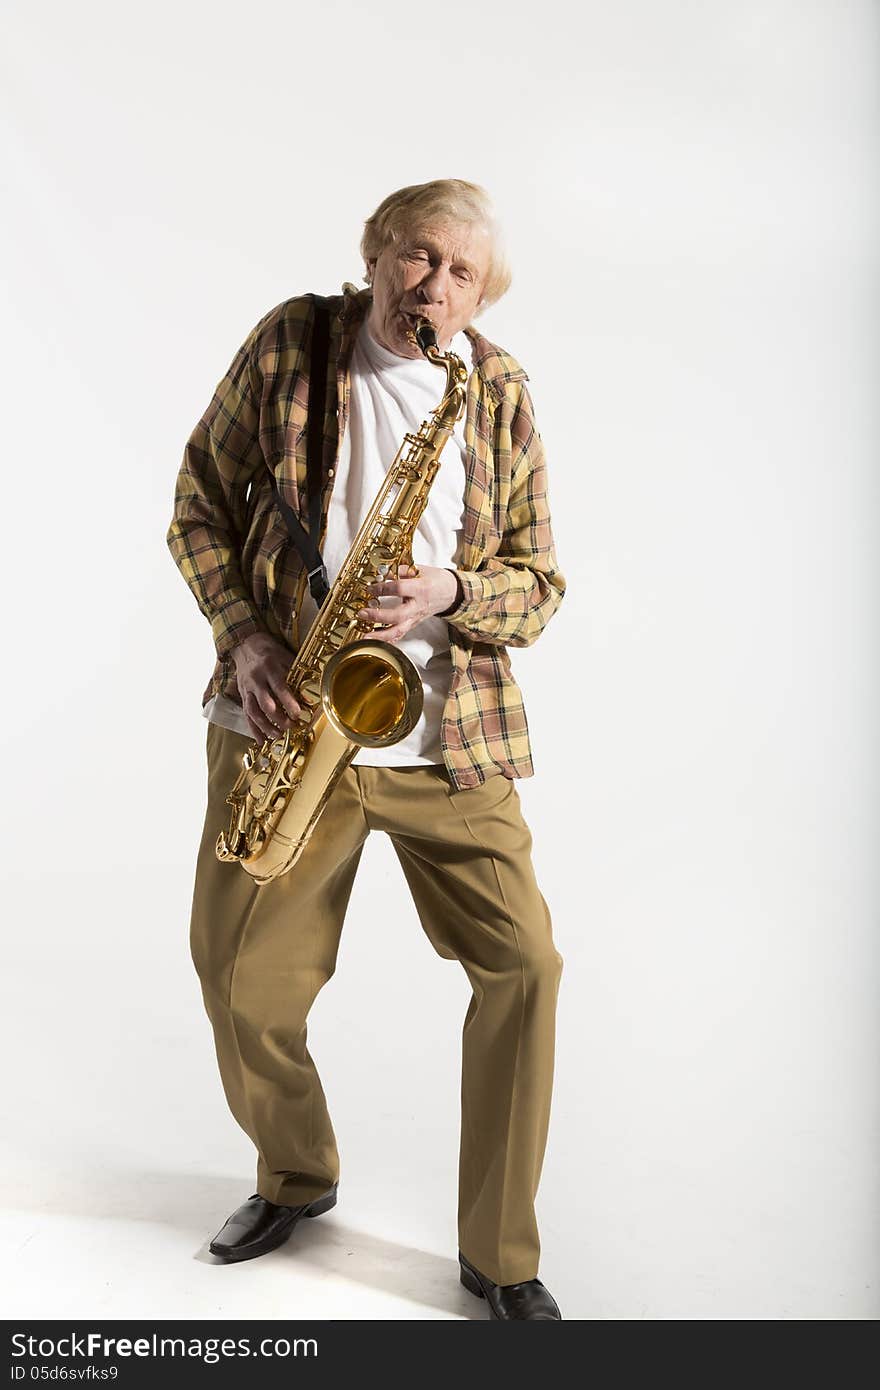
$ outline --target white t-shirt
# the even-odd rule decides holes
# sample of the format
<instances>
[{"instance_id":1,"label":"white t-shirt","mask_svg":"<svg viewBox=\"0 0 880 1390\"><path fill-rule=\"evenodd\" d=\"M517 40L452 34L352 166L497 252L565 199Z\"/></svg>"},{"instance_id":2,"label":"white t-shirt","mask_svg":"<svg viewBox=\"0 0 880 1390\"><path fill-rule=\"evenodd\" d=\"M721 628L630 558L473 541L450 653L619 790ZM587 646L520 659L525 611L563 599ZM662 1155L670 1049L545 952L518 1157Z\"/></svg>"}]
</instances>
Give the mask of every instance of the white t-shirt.
<instances>
[{"instance_id":1,"label":"white t-shirt","mask_svg":"<svg viewBox=\"0 0 880 1390\"><path fill-rule=\"evenodd\" d=\"M350 410L331 491L326 534L322 551L331 585L337 576L366 513L372 505L406 432L414 432L440 401L445 378L443 372L425 358L409 359L390 352L374 340L364 319L353 347L350 368ZM414 663L424 689L424 707L417 725L405 739L385 749L360 748L353 760L354 764L395 766L443 762L439 728L453 670L446 620L433 616L421 621L394 644ZM445 448L413 541L413 559L416 566L453 567L459 566L464 514L465 449L463 419L459 419ZM203 708L206 717L251 737L245 716L237 703L222 695L213 697ZM300 642L305 638L318 610L307 588L300 613ZM460 332L449 346L472 369L471 342ZM398 601L391 596L379 605L393 607Z\"/></svg>"}]
</instances>

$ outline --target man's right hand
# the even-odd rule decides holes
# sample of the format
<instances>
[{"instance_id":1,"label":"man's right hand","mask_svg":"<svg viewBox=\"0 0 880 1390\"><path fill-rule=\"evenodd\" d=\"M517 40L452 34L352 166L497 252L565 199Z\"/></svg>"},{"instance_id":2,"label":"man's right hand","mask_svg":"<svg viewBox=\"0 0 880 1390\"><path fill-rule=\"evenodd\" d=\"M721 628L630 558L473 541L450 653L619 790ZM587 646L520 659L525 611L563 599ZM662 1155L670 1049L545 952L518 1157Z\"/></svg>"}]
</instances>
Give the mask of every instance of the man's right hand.
<instances>
[{"instance_id":1,"label":"man's right hand","mask_svg":"<svg viewBox=\"0 0 880 1390\"><path fill-rule=\"evenodd\" d=\"M302 711L285 682L293 661L289 648L268 633L256 633L246 638L233 649L232 655L236 671L236 678L243 709L254 738L261 743L267 738L275 738L300 718Z\"/></svg>"}]
</instances>

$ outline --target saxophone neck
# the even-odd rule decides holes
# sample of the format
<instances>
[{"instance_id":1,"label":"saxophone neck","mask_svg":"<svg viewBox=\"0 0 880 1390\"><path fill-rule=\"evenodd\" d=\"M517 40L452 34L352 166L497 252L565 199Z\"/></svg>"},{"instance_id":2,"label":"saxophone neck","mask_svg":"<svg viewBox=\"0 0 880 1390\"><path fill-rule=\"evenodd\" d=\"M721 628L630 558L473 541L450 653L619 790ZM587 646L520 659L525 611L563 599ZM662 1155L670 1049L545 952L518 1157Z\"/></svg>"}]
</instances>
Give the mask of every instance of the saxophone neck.
<instances>
[{"instance_id":1,"label":"saxophone neck","mask_svg":"<svg viewBox=\"0 0 880 1390\"><path fill-rule=\"evenodd\" d=\"M447 381L443 399L434 414L436 419L441 419L451 427L459 417L464 406L465 398L464 384L467 379L467 370L461 358L453 352L440 350L435 326L426 317L420 317L416 322L410 336L428 360L447 372Z\"/></svg>"}]
</instances>

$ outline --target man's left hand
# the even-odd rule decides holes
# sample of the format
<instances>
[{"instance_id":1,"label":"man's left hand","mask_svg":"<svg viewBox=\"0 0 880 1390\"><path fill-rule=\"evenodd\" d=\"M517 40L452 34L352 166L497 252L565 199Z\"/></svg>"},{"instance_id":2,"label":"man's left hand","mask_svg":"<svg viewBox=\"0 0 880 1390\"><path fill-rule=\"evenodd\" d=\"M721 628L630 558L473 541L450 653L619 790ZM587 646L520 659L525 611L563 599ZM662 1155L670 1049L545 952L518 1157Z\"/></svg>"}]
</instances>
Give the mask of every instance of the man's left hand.
<instances>
[{"instance_id":1,"label":"man's left hand","mask_svg":"<svg viewBox=\"0 0 880 1390\"><path fill-rule=\"evenodd\" d=\"M377 622L384 625L372 634L388 641L396 641L424 618L443 613L453 605L458 593L458 582L454 572L449 569L425 566L419 566L417 576L412 568L401 564L398 578L377 581L370 585L371 592L378 597L395 597L400 601L393 604L372 606L361 609L357 616L362 622Z\"/></svg>"}]
</instances>

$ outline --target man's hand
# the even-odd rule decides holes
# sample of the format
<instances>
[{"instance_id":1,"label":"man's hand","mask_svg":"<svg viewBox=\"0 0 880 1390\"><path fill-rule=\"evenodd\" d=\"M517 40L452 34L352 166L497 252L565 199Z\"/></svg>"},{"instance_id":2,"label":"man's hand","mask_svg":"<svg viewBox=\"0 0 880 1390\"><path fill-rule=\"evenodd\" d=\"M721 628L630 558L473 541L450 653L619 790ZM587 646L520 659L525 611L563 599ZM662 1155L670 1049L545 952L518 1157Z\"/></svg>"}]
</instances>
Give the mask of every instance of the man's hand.
<instances>
[{"instance_id":1,"label":"man's hand","mask_svg":"<svg viewBox=\"0 0 880 1390\"><path fill-rule=\"evenodd\" d=\"M268 633L256 633L246 638L233 649L232 654L235 666L237 683L245 715L254 737L261 743L267 738L274 738L298 720L302 711L286 684L286 677L293 663L291 651Z\"/></svg>"},{"instance_id":2,"label":"man's hand","mask_svg":"<svg viewBox=\"0 0 880 1390\"><path fill-rule=\"evenodd\" d=\"M403 577L414 573L413 569L400 565L400 578L377 581L369 586L376 596L393 596L400 600L395 604L371 606L360 610L357 616L363 621L379 622L385 625L381 631L377 630L373 635L394 642L426 617L441 614L455 604L459 591L459 581L451 569L419 566L418 577Z\"/></svg>"}]
</instances>

